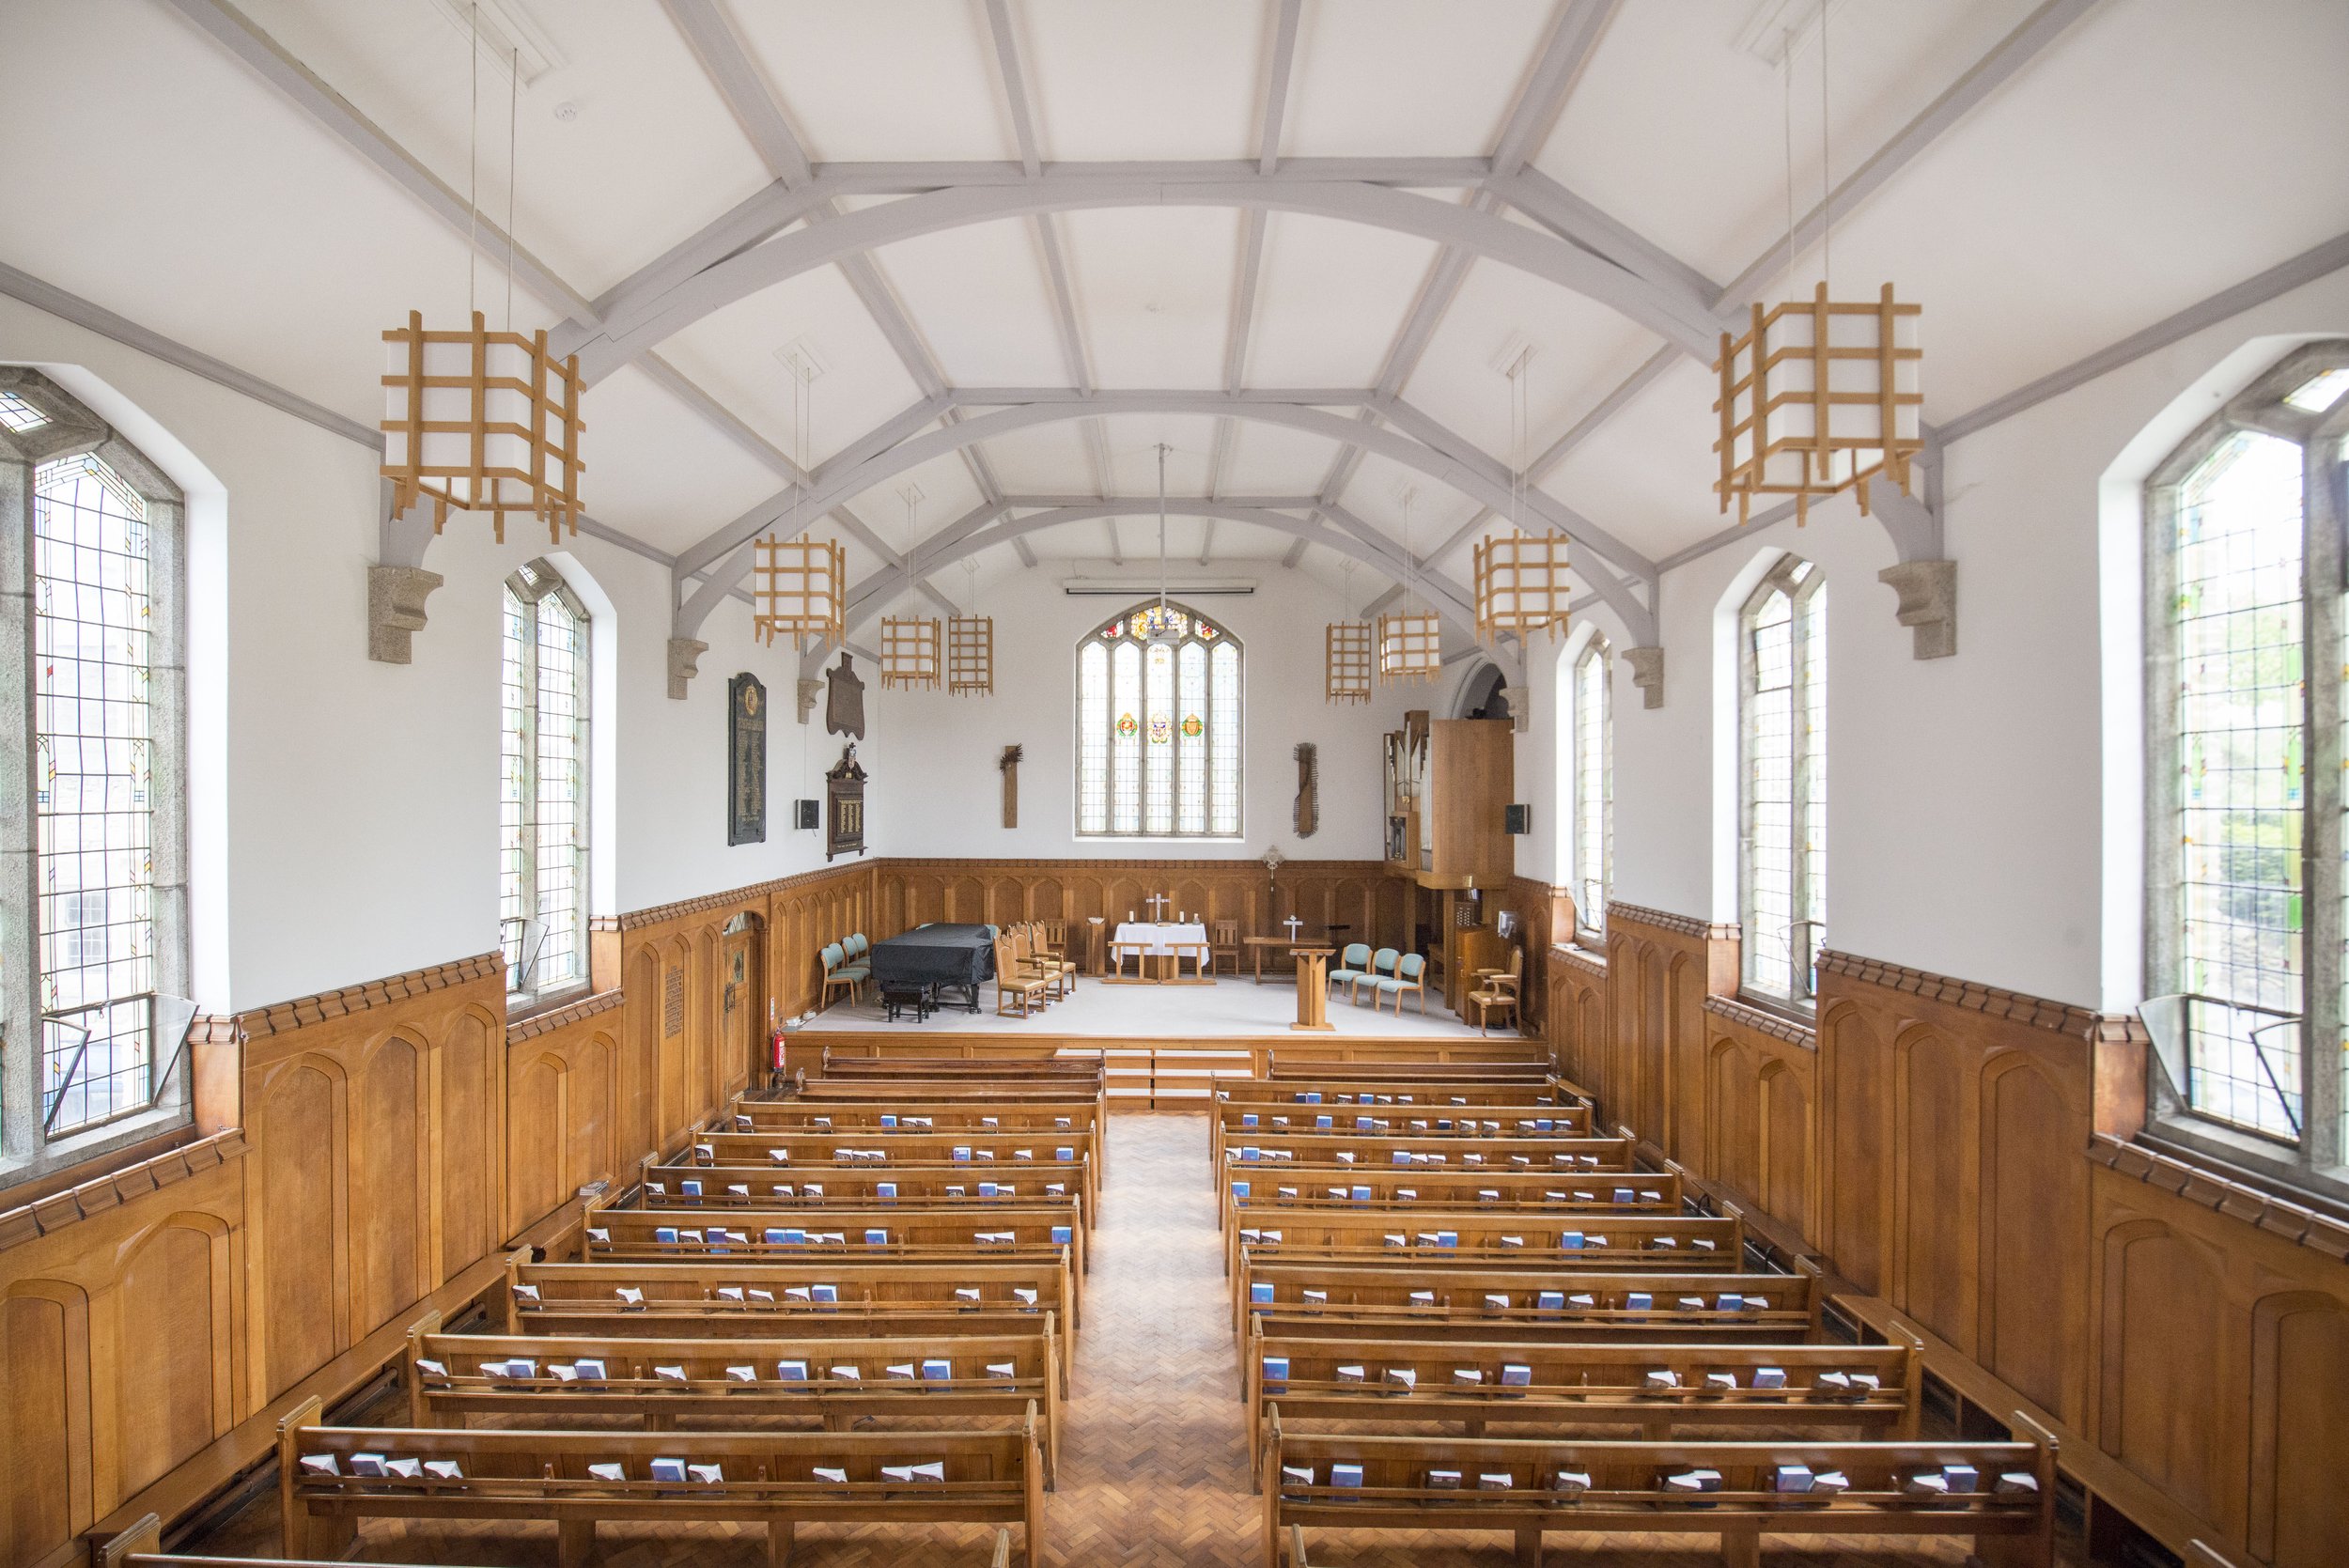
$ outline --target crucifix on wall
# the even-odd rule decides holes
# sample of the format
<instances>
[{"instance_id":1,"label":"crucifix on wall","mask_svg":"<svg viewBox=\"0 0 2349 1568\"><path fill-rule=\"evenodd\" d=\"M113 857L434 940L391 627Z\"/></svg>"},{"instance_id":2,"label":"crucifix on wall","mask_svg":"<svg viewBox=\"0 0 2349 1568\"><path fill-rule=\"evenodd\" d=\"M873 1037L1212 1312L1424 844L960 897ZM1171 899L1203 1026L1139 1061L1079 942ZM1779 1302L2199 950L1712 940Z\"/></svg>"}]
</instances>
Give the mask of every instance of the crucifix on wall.
<instances>
[{"instance_id":1,"label":"crucifix on wall","mask_svg":"<svg viewBox=\"0 0 2349 1568\"><path fill-rule=\"evenodd\" d=\"M1022 757L1022 748L1018 745L1004 747L998 766L1003 775L1002 791L1002 826L1006 829L1016 829L1018 814L1018 767Z\"/></svg>"}]
</instances>

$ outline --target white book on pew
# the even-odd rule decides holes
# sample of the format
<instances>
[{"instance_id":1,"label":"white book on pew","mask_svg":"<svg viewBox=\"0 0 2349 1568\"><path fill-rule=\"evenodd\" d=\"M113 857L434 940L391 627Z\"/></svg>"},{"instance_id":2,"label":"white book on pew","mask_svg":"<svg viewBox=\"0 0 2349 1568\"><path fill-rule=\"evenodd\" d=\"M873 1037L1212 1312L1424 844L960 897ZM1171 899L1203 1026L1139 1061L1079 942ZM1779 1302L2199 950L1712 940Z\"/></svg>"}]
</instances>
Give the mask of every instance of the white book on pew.
<instances>
[{"instance_id":1,"label":"white book on pew","mask_svg":"<svg viewBox=\"0 0 2349 1568\"><path fill-rule=\"evenodd\" d=\"M423 1465L421 1460L411 1457L397 1457L387 1460L385 1467L390 1475L402 1479L416 1480L421 1479L423 1474Z\"/></svg>"},{"instance_id":2,"label":"white book on pew","mask_svg":"<svg viewBox=\"0 0 2349 1568\"><path fill-rule=\"evenodd\" d=\"M444 1383L449 1380L445 1364L437 1359L419 1358L414 1363L420 1378L427 1383Z\"/></svg>"},{"instance_id":3,"label":"white book on pew","mask_svg":"<svg viewBox=\"0 0 2349 1568\"><path fill-rule=\"evenodd\" d=\"M787 1300L809 1302L813 1301L812 1286L787 1286L785 1293Z\"/></svg>"},{"instance_id":4,"label":"white book on pew","mask_svg":"<svg viewBox=\"0 0 2349 1568\"><path fill-rule=\"evenodd\" d=\"M1664 1482L1664 1491L1680 1494L1691 1494L1720 1490L1722 1479L1719 1471L1703 1467L1694 1467L1668 1475Z\"/></svg>"},{"instance_id":5,"label":"white book on pew","mask_svg":"<svg viewBox=\"0 0 2349 1568\"><path fill-rule=\"evenodd\" d=\"M1365 1382L1365 1368L1361 1365L1341 1365L1335 1369L1335 1380L1341 1384L1359 1384Z\"/></svg>"},{"instance_id":6,"label":"white book on pew","mask_svg":"<svg viewBox=\"0 0 2349 1568\"><path fill-rule=\"evenodd\" d=\"M1848 1489L1849 1481L1842 1471L1830 1469L1814 1473L1810 1490L1814 1493L1840 1493Z\"/></svg>"},{"instance_id":7,"label":"white book on pew","mask_svg":"<svg viewBox=\"0 0 2349 1568\"><path fill-rule=\"evenodd\" d=\"M913 1380L916 1374L914 1365L910 1363L885 1364L885 1376L891 1379Z\"/></svg>"},{"instance_id":8,"label":"white book on pew","mask_svg":"<svg viewBox=\"0 0 2349 1568\"><path fill-rule=\"evenodd\" d=\"M1651 1391L1662 1391L1677 1389L1680 1386L1679 1374L1675 1371L1665 1369L1650 1369L1644 1373L1642 1387Z\"/></svg>"},{"instance_id":9,"label":"white book on pew","mask_svg":"<svg viewBox=\"0 0 2349 1568\"><path fill-rule=\"evenodd\" d=\"M615 1295L623 1310L642 1309L646 1299L644 1293L640 1288L621 1286L616 1288Z\"/></svg>"},{"instance_id":10,"label":"white book on pew","mask_svg":"<svg viewBox=\"0 0 2349 1568\"><path fill-rule=\"evenodd\" d=\"M744 1287L735 1286L722 1286L716 1293L719 1299L735 1303L742 1303L746 1300Z\"/></svg>"},{"instance_id":11,"label":"white book on pew","mask_svg":"<svg viewBox=\"0 0 2349 1568\"><path fill-rule=\"evenodd\" d=\"M2037 1477L2030 1472L2011 1471L1999 1474L1992 1489L1995 1495L2035 1495L2039 1488Z\"/></svg>"},{"instance_id":12,"label":"white book on pew","mask_svg":"<svg viewBox=\"0 0 2349 1568\"><path fill-rule=\"evenodd\" d=\"M341 1472L336 1456L332 1453L302 1455L299 1461L302 1472L305 1475L321 1476L339 1476Z\"/></svg>"},{"instance_id":13,"label":"white book on pew","mask_svg":"<svg viewBox=\"0 0 2349 1568\"><path fill-rule=\"evenodd\" d=\"M754 1366L744 1364L742 1365L730 1365L724 1370L727 1379L734 1382L750 1384L757 1382L757 1374Z\"/></svg>"},{"instance_id":14,"label":"white book on pew","mask_svg":"<svg viewBox=\"0 0 2349 1568\"><path fill-rule=\"evenodd\" d=\"M747 1293L750 1302L771 1304L775 1302L776 1297L772 1290L754 1286L747 1289Z\"/></svg>"},{"instance_id":15,"label":"white book on pew","mask_svg":"<svg viewBox=\"0 0 2349 1568\"><path fill-rule=\"evenodd\" d=\"M1480 1472L1477 1479L1477 1490L1514 1490L1514 1478L1511 1472Z\"/></svg>"},{"instance_id":16,"label":"white book on pew","mask_svg":"<svg viewBox=\"0 0 2349 1568\"><path fill-rule=\"evenodd\" d=\"M384 1455L372 1452L355 1452L349 1456L350 1474L357 1477L380 1479L385 1475Z\"/></svg>"},{"instance_id":17,"label":"white book on pew","mask_svg":"<svg viewBox=\"0 0 2349 1568\"><path fill-rule=\"evenodd\" d=\"M1591 1488L1591 1478L1588 1472L1577 1469L1562 1468L1553 1474L1551 1490L1571 1497L1578 1497Z\"/></svg>"},{"instance_id":18,"label":"white book on pew","mask_svg":"<svg viewBox=\"0 0 2349 1568\"><path fill-rule=\"evenodd\" d=\"M482 1363L482 1372L493 1377L514 1380L531 1379L537 1376L536 1361L526 1358L516 1358L499 1361Z\"/></svg>"},{"instance_id":19,"label":"white book on pew","mask_svg":"<svg viewBox=\"0 0 2349 1568\"><path fill-rule=\"evenodd\" d=\"M787 1149L778 1148L770 1148L768 1152L771 1162L777 1164L787 1164L789 1160L789 1153Z\"/></svg>"},{"instance_id":20,"label":"white book on pew","mask_svg":"<svg viewBox=\"0 0 2349 1568\"><path fill-rule=\"evenodd\" d=\"M747 1200L750 1195L750 1189L748 1184L728 1184L726 1190L730 1196Z\"/></svg>"},{"instance_id":21,"label":"white book on pew","mask_svg":"<svg viewBox=\"0 0 2349 1568\"><path fill-rule=\"evenodd\" d=\"M1315 1472L1311 1467L1284 1465L1282 1467L1282 1479L1284 1483L1302 1485L1311 1485L1315 1483Z\"/></svg>"},{"instance_id":22,"label":"white book on pew","mask_svg":"<svg viewBox=\"0 0 2349 1568\"><path fill-rule=\"evenodd\" d=\"M550 1364L548 1371L557 1382L572 1383L580 1380L576 1364L554 1362Z\"/></svg>"},{"instance_id":23,"label":"white book on pew","mask_svg":"<svg viewBox=\"0 0 2349 1568\"><path fill-rule=\"evenodd\" d=\"M848 1483L845 1467L817 1466L812 1467L813 1478L818 1482L835 1485L845 1485Z\"/></svg>"},{"instance_id":24,"label":"white book on pew","mask_svg":"<svg viewBox=\"0 0 2349 1568\"><path fill-rule=\"evenodd\" d=\"M1430 1489L1440 1490L1458 1489L1461 1483L1461 1472L1455 1469L1440 1468L1432 1468L1427 1472L1426 1486Z\"/></svg>"},{"instance_id":25,"label":"white book on pew","mask_svg":"<svg viewBox=\"0 0 2349 1568\"><path fill-rule=\"evenodd\" d=\"M1902 1486L1903 1493L1911 1496L1939 1497L1948 1495L1951 1489L1947 1477L1937 1470L1915 1472L1905 1478Z\"/></svg>"},{"instance_id":26,"label":"white book on pew","mask_svg":"<svg viewBox=\"0 0 2349 1568\"><path fill-rule=\"evenodd\" d=\"M682 1365L656 1365L654 1371L656 1379L660 1381L682 1383L689 1381L686 1372Z\"/></svg>"},{"instance_id":27,"label":"white book on pew","mask_svg":"<svg viewBox=\"0 0 2349 1568\"><path fill-rule=\"evenodd\" d=\"M1433 1306L1435 1302L1435 1295L1432 1290L1415 1289L1409 1292L1409 1303L1416 1306Z\"/></svg>"},{"instance_id":28,"label":"white book on pew","mask_svg":"<svg viewBox=\"0 0 2349 1568\"><path fill-rule=\"evenodd\" d=\"M990 1377L1009 1379L1017 1377L1016 1362L994 1362L986 1364L987 1374Z\"/></svg>"},{"instance_id":29,"label":"white book on pew","mask_svg":"<svg viewBox=\"0 0 2349 1568\"><path fill-rule=\"evenodd\" d=\"M1015 1287L1014 1295L1022 1304L1033 1307L1037 1304L1038 1295L1036 1289L1030 1287Z\"/></svg>"},{"instance_id":30,"label":"white book on pew","mask_svg":"<svg viewBox=\"0 0 2349 1568\"><path fill-rule=\"evenodd\" d=\"M1485 1378L1482 1371L1477 1369L1454 1368L1451 1380L1454 1385L1465 1387L1481 1387Z\"/></svg>"},{"instance_id":31,"label":"white book on pew","mask_svg":"<svg viewBox=\"0 0 2349 1568\"><path fill-rule=\"evenodd\" d=\"M625 1466L615 1462L599 1462L588 1465L588 1472L591 1479L616 1483L626 1480Z\"/></svg>"},{"instance_id":32,"label":"white book on pew","mask_svg":"<svg viewBox=\"0 0 2349 1568\"><path fill-rule=\"evenodd\" d=\"M862 1378L861 1367L851 1364L832 1365L829 1370L828 1375L833 1380L848 1382L861 1382Z\"/></svg>"},{"instance_id":33,"label":"white book on pew","mask_svg":"<svg viewBox=\"0 0 2349 1568\"><path fill-rule=\"evenodd\" d=\"M609 1229L589 1227L586 1231L587 1239L594 1245L608 1245L611 1238Z\"/></svg>"},{"instance_id":34,"label":"white book on pew","mask_svg":"<svg viewBox=\"0 0 2349 1568\"><path fill-rule=\"evenodd\" d=\"M526 1284L517 1284L512 1287L512 1295L517 1302L534 1305L540 1304L541 1298L538 1287Z\"/></svg>"},{"instance_id":35,"label":"white book on pew","mask_svg":"<svg viewBox=\"0 0 2349 1568\"><path fill-rule=\"evenodd\" d=\"M426 1476L430 1479L440 1481L460 1481L464 1479L459 1463L454 1460L427 1460L423 1467Z\"/></svg>"},{"instance_id":36,"label":"white book on pew","mask_svg":"<svg viewBox=\"0 0 2349 1568\"><path fill-rule=\"evenodd\" d=\"M1484 1304L1487 1310L1505 1311L1511 1306L1511 1297L1505 1293L1486 1293L1484 1296Z\"/></svg>"},{"instance_id":37,"label":"white book on pew","mask_svg":"<svg viewBox=\"0 0 2349 1568\"><path fill-rule=\"evenodd\" d=\"M882 1466L884 1480L908 1483L942 1483L945 1479L943 1461L936 1461L899 1466Z\"/></svg>"},{"instance_id":38,"label":"white book on pew","mask_svg":"<svg viewBox=\"0 0 2349 1568\"><path fill-rule=\"evenodd\" d=\"M1735 1390L1738 1386L1735 1373L1726 1371L1708 1372L1704 1377L1703 1386L1706 1390L1712 1392L1723 1392Z\"/></svg>"}]
</instances>

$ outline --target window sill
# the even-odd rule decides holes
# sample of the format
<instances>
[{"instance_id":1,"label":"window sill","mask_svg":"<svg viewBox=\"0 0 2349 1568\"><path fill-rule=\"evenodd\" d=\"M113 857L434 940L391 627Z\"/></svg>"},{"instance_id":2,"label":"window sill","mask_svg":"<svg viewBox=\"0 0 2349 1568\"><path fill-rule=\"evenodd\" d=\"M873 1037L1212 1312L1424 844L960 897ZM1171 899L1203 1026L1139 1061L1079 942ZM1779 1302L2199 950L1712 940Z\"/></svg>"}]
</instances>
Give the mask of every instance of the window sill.
<instances>
[{"instance_id":1,"label":"window sill","mask_svg":"<svg viewBox=\"0 0 2349 1568\"><path fill-rule=\"evenodd\" d=\"M1159 844L1179 846L1216 845L1239 845L1248 842L1242 835L1189 835L1181 836L1079 833L1073 836L1079 844Z\"/></svg>"},{"instance_id":2,"label":"window sill","mask_svg":"<svg viewBox=\"0 0 2349 1568\"><path fill-rule=\"evenodd\" d=\"M2322 1212L2333 1219L2349 1222L2349 1169L2316 1169L2301 1162L2297 1149L2192 1115L2174 1113L2151 1120L2138 1139L2150 1149L2186 1164L2199 1167L2218 1179L2233 1182Z\"/></svg>"},{"instance_id":3,"label":"window sill","mask_svg":"<svg viewBox=\"0 0 2349 1568\"><path fill-rule=\"evenodd\" d=\"M22 1160L0 1164L0 1189L71 1172L74 1180L62 1185L70 1186L106 1174L106 1161L140 1145L193 1132L193 1109L182 1100L112 1121L87 1130L48 1141Z\"/></svg>"},{"instance_id":4,"label":"window sill","mask_svg":"<svg viewBox=\"0 0 2349 1568\"><path fill-rule=\"evenodd\" d=\"M577 1001L591 994L592 981L583 980L559 989L526 996L513 993L507 994L506 1022L510 1027Z\"/></svg>"}]
</instances>

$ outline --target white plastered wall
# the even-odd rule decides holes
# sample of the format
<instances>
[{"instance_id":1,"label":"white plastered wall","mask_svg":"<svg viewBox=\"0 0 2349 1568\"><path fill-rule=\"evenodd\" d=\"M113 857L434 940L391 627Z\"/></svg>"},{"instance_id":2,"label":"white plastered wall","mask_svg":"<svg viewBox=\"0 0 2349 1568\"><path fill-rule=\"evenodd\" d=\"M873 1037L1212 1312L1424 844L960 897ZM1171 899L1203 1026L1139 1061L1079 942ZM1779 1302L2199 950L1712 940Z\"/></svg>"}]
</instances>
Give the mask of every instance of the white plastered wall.
<instances>
[{"instance_id":1,"label":"white plastered wall","mask_svg":"<svg viewBox=\"0 0 2349 1568\"><path fill-rule=\"evenodd\" d=\"M874 828L896 857L1254 859L1275 845L1287 859L1379 859L1383 736L1408 707L1439 710L1439 687L1379 688L1369 704L1330 705L1324 695L1324 629L1334 610L1329 590L1307 576L1266 564L1253 596L1202 598L1192 608L1228 627L1243 646L1242 832L1237 840L1077 838L1074 827L1074 733L1076 644L1127 604L1119 598L1067 596L1060 582L1078 570L1067 562L1048 562L982 591L978 609L995 621L995 694L976 699L935 691L894 691L878 694L890 734L903 737L868 786ZM1296 744L1318 745L1319 829L1310 840L1295 835ZM1020 745L1018 828L1001 826L999 757L1012 744ZM935 609L908 599L900 613L936 614Z\"/></svg>"},{"instance_id":2,"label":"white plastered wall","mask_svg":"<svg viewBox=\"0 0 2349 1568\"><path fill-rule=\"evenodd\" d=\"M430 598L411 666L366 660L366 569L377 554L377 457L355 442L22 303L0 298L0 362L43 365L91 379L178 442L201 473L191 489L190 535L216 528L223 549L191 567L191 893L194 991L208 1012L256 1006L490 951L498 944L496 877L498 615L502 580L517 565L552 548L545 535L518 524L498 546L485 524L458 514L425 561L447 581ZM561 545L614 608L616 665L599 687L598 741L617 773L597 824L596 913L645 908L822 866L820 833L788 829L790 800L821 793L821 772L839 757L838 737L802 741L794 716L795 660L752 643L748 606L731 599L708 619L701 672L682 704L665 697L667 570L656 562L583 535ZM724 841L726 678L743 668L759 675L770 695L769 841L729 849ZM859 748L871 766L878 734Z\"/></svg>"},{"instance_id":3,"label":"white plastered wall","mask_svg":"<svg viewBox=\"0 0 2349 1568\"><path fill-rule=\"evenodd\" d=\"M1844 499L1814 510L1810 525L1761 528L1666 574L1661 601L1667 702L1648 711L1619 669L1615 708L1615 897L1687 915L1735 918L1735 892L1719 842L1735 765L1716 706L1718 611L1759 551L1791 549L1819 563L1829 579L1829 945L1846 951L2081 1005L2121 1008L2135 1002L2141 925L2141 749L2134 568L2109 573L2101 542L2131 543L2104 515L2116 466L2155 422L2192 424L2175 405L2192 388L2214 408L2224 391L2201 383L2255 339L2349 332L2349 273L2334 273L2123 366L1956 443L1949 452L1945 548L1958 565L1958 655L1919 662L1877 572L1894 559L1887 536ZM1557 746L1558 703L1542 697L1536 670L1535 735L1520 742L1520 785Z\"/></svg>"}]
</instances>

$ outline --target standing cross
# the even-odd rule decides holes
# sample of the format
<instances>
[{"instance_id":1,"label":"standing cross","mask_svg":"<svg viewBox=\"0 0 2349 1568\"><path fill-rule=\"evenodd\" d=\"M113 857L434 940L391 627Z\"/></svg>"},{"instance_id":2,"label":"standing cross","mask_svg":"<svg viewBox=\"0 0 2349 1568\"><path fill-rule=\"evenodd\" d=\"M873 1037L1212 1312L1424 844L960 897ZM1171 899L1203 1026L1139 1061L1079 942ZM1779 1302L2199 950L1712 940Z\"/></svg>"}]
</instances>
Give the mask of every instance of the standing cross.
<instances>
[{"instance_id":1,"label":"standing cross","mask_svg":"<svg viewBox=\"0 0 2349 1568\"><path fill-rule=\"evenodd\" d=\"M1299 918L1293 915L1281 923L1289 929L1291 945L1296 945L1299 939L1299 933L1302 924Z\"/></svg>"},{"instance_id":2,"label":"standing cross","mask_svg":"<svg viewBox=\"0 0 2349 1568\"><path fill-rule=\"evenodd\" d=\"M1172 899L1166 895L1155 894L1143 901L1152 908L1154 912L1154 924L1163 924L1163 908L1172 903Z\"/></svg>"}]
</instances>

